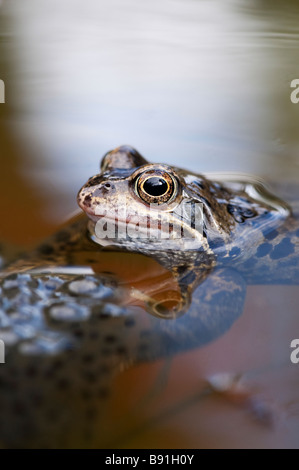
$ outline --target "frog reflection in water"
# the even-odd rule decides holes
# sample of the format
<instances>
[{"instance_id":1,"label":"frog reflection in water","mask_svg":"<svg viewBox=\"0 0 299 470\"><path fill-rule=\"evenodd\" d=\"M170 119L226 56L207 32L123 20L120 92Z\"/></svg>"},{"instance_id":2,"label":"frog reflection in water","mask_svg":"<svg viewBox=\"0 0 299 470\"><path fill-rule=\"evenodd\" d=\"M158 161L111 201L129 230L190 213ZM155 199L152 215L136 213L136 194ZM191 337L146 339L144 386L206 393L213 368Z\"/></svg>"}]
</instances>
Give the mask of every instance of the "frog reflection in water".
<instances>
[{"instance_id":1,"label":"frog reflection in water","mask_svg":"<svg viewBox=\"0 0 299 470\"><path fill-rule=\"evenodd\" d=\"M165 165L148 163L136 150L124 145L106 154L101 163L101 173L89 179L79 192L78 203L88 217L83 214L51 238L26 258L13 263L2 272L0 334L11 345L7 350L5 367L0 368L1 393L0 406L0 441L6 446L105 446L105 432L99 428L100 416L109 391L109 381L114 372L130 364L168 356L204 344L225 332L242 312L247 283L298 283L298 224L287 205L266 191L262 185L251 181L211 181L203 176ZM108 268L113 259L128 264L137 259L145 266L128 284L119 281ZM151 286L141 283L143 269L147 271L143 278L149 277ZM123 252L136 252L133 258Z\"/></svg>"}]
</instances>

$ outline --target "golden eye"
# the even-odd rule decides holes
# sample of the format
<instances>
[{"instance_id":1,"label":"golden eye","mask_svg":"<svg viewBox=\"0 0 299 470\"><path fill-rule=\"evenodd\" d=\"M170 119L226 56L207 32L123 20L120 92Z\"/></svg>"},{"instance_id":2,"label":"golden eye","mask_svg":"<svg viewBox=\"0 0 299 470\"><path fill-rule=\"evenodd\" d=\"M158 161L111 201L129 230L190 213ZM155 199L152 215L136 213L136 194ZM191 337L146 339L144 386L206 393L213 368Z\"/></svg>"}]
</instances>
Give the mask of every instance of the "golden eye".
<instances>
[{"instance_id":1,"label":"golden eye","mask_svg":"<svg viewBox=\"0 0 299 470\"><path fill-rule=\"evenodd\" d=\"M168 202L172 197L175 191L176 187L176 182L172 176L168 173L164 171L156 170L149 170L141 174L137 179L135 185L135 192L139 195L141 199L148 203L153 203L160 204Z\"/></svg>"}]
</instances>

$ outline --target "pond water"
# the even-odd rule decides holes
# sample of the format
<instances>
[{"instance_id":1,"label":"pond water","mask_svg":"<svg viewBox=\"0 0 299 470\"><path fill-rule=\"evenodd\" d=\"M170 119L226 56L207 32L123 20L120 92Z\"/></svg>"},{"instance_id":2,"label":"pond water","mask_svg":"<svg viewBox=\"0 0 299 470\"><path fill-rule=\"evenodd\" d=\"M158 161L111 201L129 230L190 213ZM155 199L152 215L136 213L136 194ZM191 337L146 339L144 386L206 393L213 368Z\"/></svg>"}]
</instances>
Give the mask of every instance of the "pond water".
<instances>
[{"instance_id":1,"label":"pond water","mask_svg":"<svg viewBox=\"0 0 299 470\"><path fill-rule=\"evenodd\" d=\"M6 104L0 104L0 150L2 170L0 174L1 241L27 248L51 233L76 209L76 192L89 177L97 173L101 156L120 144L133 144L149 161L167 163L203 173L219 172L256 174L272 182L275 191L298 207L299 157L299 105L291 102L291 81L299 77L299 4L295 1L253 1L249 3L241 0L155 0L151 1L87 0L83 3L77 0L3 0L0 6L0 77L5 83ZM218 447L299 447L299 427L298 366L290 361L290 341L299 336L298 305L298 288L294 286L252 285L248 289L243 313L223 336L200 349L132 368L115 378L105 414L98 426L105 429L96 445L103 447L211 448ZM224 392L206 392L208 377L221 373L230 374L231 386ZM79 444L74 432L73 445Z\"/></svg>"}]
</instances>

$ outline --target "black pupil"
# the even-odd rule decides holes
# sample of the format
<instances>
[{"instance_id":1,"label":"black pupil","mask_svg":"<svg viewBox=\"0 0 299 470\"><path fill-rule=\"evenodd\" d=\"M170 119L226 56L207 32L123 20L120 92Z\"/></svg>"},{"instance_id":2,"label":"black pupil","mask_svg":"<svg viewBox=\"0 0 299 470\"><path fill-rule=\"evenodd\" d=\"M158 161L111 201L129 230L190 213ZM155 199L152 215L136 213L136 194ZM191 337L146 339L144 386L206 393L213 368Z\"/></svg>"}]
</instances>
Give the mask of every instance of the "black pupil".
<instances>
[{"instance_id":1,"label":"black pupil","mask_svg":"<svg viewBox=\"0 0 299 470\"><path fill-rule=\"evenodd\" d=\"M168 189L168 185L166 181L164 179L157 177L150 177L144 182L143 187L144 191L149 195L152 196L160 196L166 193Z\"/></svg>"}]
</instances>

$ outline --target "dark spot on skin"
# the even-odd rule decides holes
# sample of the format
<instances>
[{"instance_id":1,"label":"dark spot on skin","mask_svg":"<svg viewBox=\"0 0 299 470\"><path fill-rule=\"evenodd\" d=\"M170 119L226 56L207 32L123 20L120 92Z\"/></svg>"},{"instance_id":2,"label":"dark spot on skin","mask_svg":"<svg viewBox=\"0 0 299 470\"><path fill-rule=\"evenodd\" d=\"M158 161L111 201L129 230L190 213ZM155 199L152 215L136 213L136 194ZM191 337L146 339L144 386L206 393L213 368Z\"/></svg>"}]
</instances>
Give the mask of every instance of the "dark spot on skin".
<instances>
[{"instance_id":1,"label":"dark spot on skin","mask_svg":"<svg viewBox=\"0 0 299 470\"><path fill-rule=\"evenodd\" d=\"M53 246L45 244L43 245L41 245L39 249L39 252L44 255L49 255L53 254L54 250Z\"/></svg>"},{"instance_id":2,"label":"dark spot on skin","mask_svg":"<svg viewBox=\"0 0 299 470\"><path fill-rule=\"evenodd\" d=\"M186 266L184 265L180 265L182 266L178 266L177 269L177 273L180 275L184 274L185 270L186 272Z\"/></svg>"},{"instance_id":3,"label":"dark spot on skin","mask_svg":"<svg viewBox=\"0 0 299 470\"><path fill-rule=\"evenodd\" d=\"M88 181L85 186L85 188L98 185L99 184L102 182L102 177L103 179L102 175L98 175L98 176L93 177L89 180Z\"/></svg>"},{"instance_id":4,"label":"dark spot on skin","mask_svg":"<svg viewBox=\"0 0 299 470\"><path fill-rule=\"evenodd\" d=\"M294 252L294 246L291 242L289 238L287 238L282 240L279 244L274 247L272 252L270 255L271 259L279 259L285 257Z\"/></svg>"},{"instance_id":5,"label":"dark spot on skin","mask_svg":"<svg viewBox=\"0 0 299 470\"><path fill-rule=\"evenodd\" d=\"M55 239L56 237L56 241L60 242L64 242L69 241L67 240L71 237L70 236L69 232L65 231L61 231L57 233Z\"/></svg>"},{"instance_id":6,"label":"dark spot on skin","mask_svg":"<svg viewBox=\"0 0 299 470\"><path fill-rule=\"evenodd\" d=\"M86 206L90 207L91 206L91 202L92 198L91 195L86 195L88 196L85 196L83 204Z\"/></svg>"},{"instance_id":7,"label":"dark spot on skin","mask_svg":"<svg viewBox=\"0 0 299 470\"><path fill-rule=\"evenodd\" d=\"M259 258L266 256L272 249L272 245L269 243L263 243L263 244L259 246L256 252L256 256Z\"/></svg>"},{"instance_id":8,"label":"dark spot on skin","mask_svg":"<svg viewBox=\"0 0 299 470\"><path fill-rule=\"evenodd\" d=\"M272 231L272 232L264 234L266 239L269 240L273 240L278 236L278 232L275 230Z\"/></svg>"},{"instance_id":9,"label":"dark spot on skin","mask_svg":"<svg viewBox=\"0 0 299 470\"><path fill-rule=\"evenodd\" d=\"M238 256L241 252L241 251L239 247L235 247L231 249L229 253L230 256L233 257L234 257Z\"/></svg>"}]
</instances>

